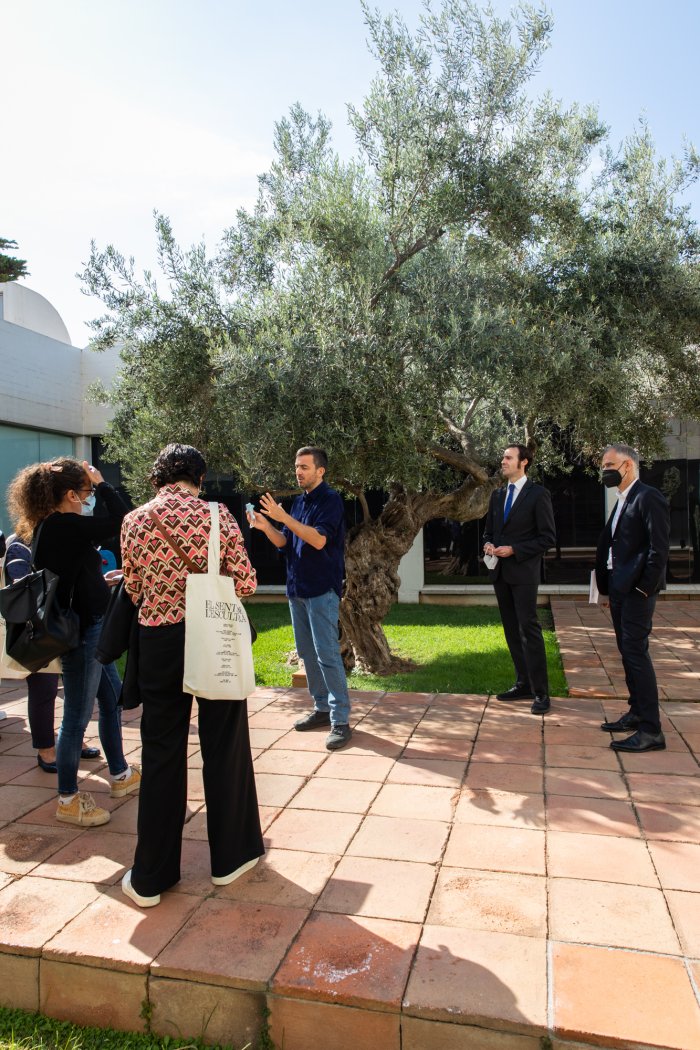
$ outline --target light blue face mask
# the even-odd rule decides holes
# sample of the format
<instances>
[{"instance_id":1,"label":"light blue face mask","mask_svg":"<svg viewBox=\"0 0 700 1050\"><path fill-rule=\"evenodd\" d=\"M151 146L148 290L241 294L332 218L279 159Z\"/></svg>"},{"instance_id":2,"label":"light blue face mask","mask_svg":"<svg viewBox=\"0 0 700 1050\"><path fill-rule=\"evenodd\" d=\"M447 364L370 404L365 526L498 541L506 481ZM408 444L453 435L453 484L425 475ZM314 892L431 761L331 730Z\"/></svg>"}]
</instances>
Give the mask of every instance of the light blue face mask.
<instances>
[{"instance_id":1,"label":"light blue face mask","mask_svg":"<svg viewBox=\"0 0 700 1050\"><path fill-rule=\"evenodd\" d=\"M92 516L96 502L96 497L93 493L88 496L85 501L81 501L81 516Z\"/></svg>"}]
</instances>

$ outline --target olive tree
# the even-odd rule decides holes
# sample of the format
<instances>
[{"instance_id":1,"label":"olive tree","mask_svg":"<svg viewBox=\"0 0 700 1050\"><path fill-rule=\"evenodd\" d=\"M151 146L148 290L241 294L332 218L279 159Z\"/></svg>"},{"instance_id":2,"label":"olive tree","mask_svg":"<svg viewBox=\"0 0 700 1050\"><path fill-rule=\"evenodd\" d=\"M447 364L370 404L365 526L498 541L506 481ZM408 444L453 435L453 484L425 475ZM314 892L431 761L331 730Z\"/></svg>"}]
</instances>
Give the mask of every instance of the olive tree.
<instances>
[{"instance_id":1,"label":"olive tree","mask_svg":"<svg viewBox=\"0 0 700 1050\"><path fill-rule=\"evenodd\" d=\"M643 124L614 152L593 109L563 108L547 95L533 101L528 89L552 30L547 15L522 7L512 21L500 20L468 0L446 0L437 15L427 10L415 34L399 18L364 10L378 71L362 106L347 110L357 143L353 159L343 160L333 151L329 121L295 106L275 128L275 160L260 180L256 208L239 211L212 259L201 246L181 252L165 217L156 217L165 292L112 248L93 251L84 276L87 290L101 296L109 310L94 323L97 348L119 341L124 364L112 395L116 410L108 447L137 476L160 443L180 438L204 447L215 469L233 472L250 491L288 486L294 448L316 442L329 449L331 482L357 498L365 515L348 533L341 619L348 664L381 673L402 666L387 644L381 624L398 590L398 564L425 523L436 516L465 521L481 516L499 479L493 468L503 444L517 439L537 448L539 463L559 464L566 449L592 451L608 440L625 439L652 453L660 448L669 414L698 414L700 290L697 229L677 196L698 169L695 154L669 164L659 160ZM388 494L380 514L371 516L366 494L371 488Z\"/></svg>"}]
</instances>

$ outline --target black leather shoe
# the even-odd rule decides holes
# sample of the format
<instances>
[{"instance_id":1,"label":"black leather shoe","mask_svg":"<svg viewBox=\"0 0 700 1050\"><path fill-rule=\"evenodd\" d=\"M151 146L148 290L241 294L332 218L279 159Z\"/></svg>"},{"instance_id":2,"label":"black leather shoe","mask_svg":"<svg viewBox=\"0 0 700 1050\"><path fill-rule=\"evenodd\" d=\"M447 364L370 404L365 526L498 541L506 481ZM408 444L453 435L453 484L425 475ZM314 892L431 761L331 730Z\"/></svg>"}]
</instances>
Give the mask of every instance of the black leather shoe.
<instances>
[{"instance_id":1,"label":"black leather shoe","mask_svg":"<svg viewBox=\"0 0 700 1050\"><path fill-rule=\"evenodd\" d=\"M601 730L611 732L623 732L627 730L635 730L639 725L639 719L630 712L626 712L617 721L607 721L601 724Z\"/></svg>"},{"instance_id":2,"label":"black leather shoe","mask_svg":"<svg viewBox=\"0 0 700 1050\"><path fill-rule=\"evenodd\" d=\"M298 720L294 724L294 728L298 731L305 731L317 728L330 726L331 722L330 717L330 712L325 712L315 710L303 718Z\"/></svg>"},{"instance_id":3,"label":"black leather shoe","mask_svg":"<svg viewBox=\"0 0 700 1050\"><path fill-rule=\"evenodd\" d=\"M96 759L101 757L101 753L99 748L95 747L83 747L81 751L81 759Z\"/></svg>"},{"instance_id":4,"label":"black leather shoe","mask_svg":"<svg viewBox=\"0 0 700 1050\"><path fill-rule=\"evenodd\" d=\"M628 738L621 740L615 740L611 741L610 746L614 750L634 753L655 750L662 750L666 748L665 739L663 733L653 734L639 730Z\"/></svg>"},{"instance_id":5,"label":"black leather shoe","mask_svg":"<svg viewBox=\"0 0 700 1050\"><path fill-rule=\"evenodd\" d=\"M545 694L537 694L531 708L531 713L536 714L545 714L550 710L551 704L549 696Z\"/></svg>"},{"instance_id":6,"label":"black leather shoe","mask_svg":"<svg viewBox=\"0 0 700 1050\"><path fill-rule=\"evenodd\" d=\"M534 695L531 689L527 686L521 683L517 683L509 689L496 695L496 699L500 701L508 701L529 699L533 699Z\"/></svg>"},{"instance_id":7,"label":"black leather shoe","mask_svg":"<svg viewBox=\"0 0 700 1050\"><path fill-rule=\"evenodd\" d=\"M50 762L43 759L41 755L37 754L37 763L44 772L53 774L57 773L57 766L56 762Z\"/></svg>"},{"instance_id":8,"label":"black leather shoe","mask_svg":"<svg viewBox=\"0 0 700 1050\"><path fill-rule=\"evenodd\" d=\"M346 745L350 740L352 736L352 730L348 724L339 724L332 727L331 732L326 740L326 746L327 750L332 751L338 750Z\"/></svg>"}]
</instances>

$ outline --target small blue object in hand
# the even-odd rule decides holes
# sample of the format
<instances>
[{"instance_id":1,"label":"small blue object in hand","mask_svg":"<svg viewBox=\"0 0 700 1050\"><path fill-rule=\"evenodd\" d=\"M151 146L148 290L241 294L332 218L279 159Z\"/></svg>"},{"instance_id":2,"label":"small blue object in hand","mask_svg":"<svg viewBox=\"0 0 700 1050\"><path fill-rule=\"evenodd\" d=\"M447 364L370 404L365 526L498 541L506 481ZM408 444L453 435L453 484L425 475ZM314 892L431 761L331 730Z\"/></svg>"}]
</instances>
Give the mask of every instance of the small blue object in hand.
<instances>
[{"instance_id":1,"label":"small blue object in hand","mask_svg":"<svg viewBox=\"0 0 700 1050\"><path fill-rule=\"evenodd\" d=\"M250 502L245 505L246 514L251 516L254 522L255 518L254 505Z\"/></svg>"},{"instance_id":2,"label":"small blue object in hand","mask_svg":"<svg viewBox=\"0 0 700 1050\"><path fill-rule=\"evenodd\" d=\"M107 549L99 549L101 560L101 567L103 575L117 568L117 561L113 552Z\"/></svg>"}]
</instances>

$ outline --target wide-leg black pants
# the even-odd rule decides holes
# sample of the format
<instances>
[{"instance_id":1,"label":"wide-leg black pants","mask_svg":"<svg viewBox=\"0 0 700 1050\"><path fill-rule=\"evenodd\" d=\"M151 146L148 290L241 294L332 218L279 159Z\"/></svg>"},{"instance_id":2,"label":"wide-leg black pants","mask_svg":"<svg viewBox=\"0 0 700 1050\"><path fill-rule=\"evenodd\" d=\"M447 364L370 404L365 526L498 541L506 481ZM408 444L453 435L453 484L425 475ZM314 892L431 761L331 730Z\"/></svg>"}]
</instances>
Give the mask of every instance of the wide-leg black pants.
<instances>
[{"instance_id":1,"label":"wide-leg black pants","mask_svg":"<svg viewBox=\"0 0 700 1050\"><path fill-rule=\"evenodd\" d=\"M173 625L139 628L138 678L143 708L141 723L142 751L142 777L139 799L137 846L132 870L133 889L145 896L157 895L179 882L182 835L186 813L187 785L187 759L192 697L182 691L184 660L184 622ZM249 737L246 701L198 700L199 737L203 761L203 777L212 875L222 877L264 853Z\"/></svg>"}]
</instances>

